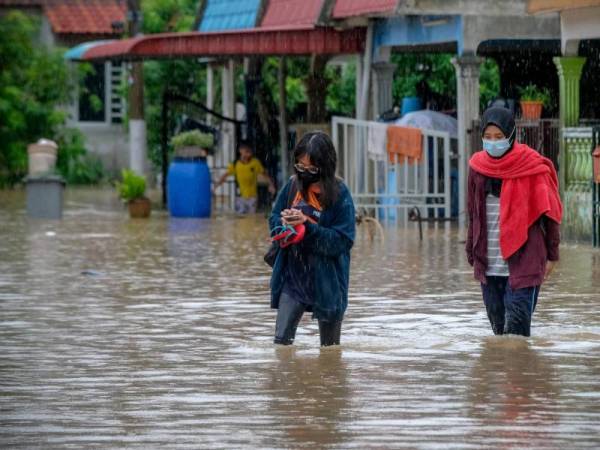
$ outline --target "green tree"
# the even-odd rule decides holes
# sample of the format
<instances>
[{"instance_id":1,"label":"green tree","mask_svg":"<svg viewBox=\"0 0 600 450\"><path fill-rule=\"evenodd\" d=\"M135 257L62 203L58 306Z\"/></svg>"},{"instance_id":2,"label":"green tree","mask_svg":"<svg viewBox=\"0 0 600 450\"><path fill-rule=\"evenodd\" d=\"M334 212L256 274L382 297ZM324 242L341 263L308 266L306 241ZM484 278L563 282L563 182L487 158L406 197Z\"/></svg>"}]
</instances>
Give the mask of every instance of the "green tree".
<instances>
[{"instance_id":1,"label":"green tree","mask_svg":"<svg viewBox=\"0 0 600 450\"><path fill-rule=\"evenodd\" d=\"M27 172L27 145L42 137L54 139L59 145L57 169L69 182L93 182L102 176L103 171L97 160L92 160L87 156L82 135L74 130L70 130L65 127L66 113L63 106L69 101L72 85L62 51L49 49L35 44L39 26L37 21L17 11L13 11L0 18L0 28L3 32L0 36L0 82L0 186L11 186L23 179Z\"/></svg>"}]
</instances>

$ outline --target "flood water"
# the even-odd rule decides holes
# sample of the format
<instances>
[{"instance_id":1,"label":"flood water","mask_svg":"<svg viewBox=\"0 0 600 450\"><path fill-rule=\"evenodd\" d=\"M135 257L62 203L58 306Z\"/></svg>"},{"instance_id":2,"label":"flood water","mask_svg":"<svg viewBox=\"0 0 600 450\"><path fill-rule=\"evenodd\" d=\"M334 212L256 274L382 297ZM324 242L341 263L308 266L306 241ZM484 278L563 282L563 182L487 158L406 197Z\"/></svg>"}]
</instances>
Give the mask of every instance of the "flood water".
<instances>
[{"instance_id":1,"label":"flood water","mask_svg":"<svg viewBox=\"0 0 600 450\"><path fill-rule=\"evenodd\" d=\"M174 220L155 210L152 219L131 221L112 192L76 191L68 193L64 219L60 222L27 220L22 193L0 193L0 448L268 449L274 448L544 448L555 449L600 448L600 252L585 246L562 246L560 266L541 292L530 339L493 337L456 229L427 229L421 244L416 229L386 229L385 245L360 231L353 254L349 307L343 327L342 346L320 350L316 323L304 317L293 347L277 348L272 344L275 312L269 309L269 269L262 261L268 231L263 217L241 219L223 215L209 220Z\"/></svg>"}]
</instances>

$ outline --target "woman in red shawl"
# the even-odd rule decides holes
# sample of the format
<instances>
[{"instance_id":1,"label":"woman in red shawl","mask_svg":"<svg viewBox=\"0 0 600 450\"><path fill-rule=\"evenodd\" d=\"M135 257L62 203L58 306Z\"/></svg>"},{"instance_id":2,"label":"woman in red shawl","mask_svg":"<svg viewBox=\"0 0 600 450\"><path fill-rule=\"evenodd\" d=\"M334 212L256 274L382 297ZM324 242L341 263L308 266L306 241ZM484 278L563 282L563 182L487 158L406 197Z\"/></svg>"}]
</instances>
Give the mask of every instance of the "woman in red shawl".
<instances>
[{"instance_id":1,"label":"woman in red shawl","mask_svg":"<svg viewBox=\"0 0 600 450\"><path fill-rule=\"evenodd\" d=\"M494 333L529 336L531 320L536 305L541 284L550 275L559 256L560 226L562 207L559 196L557 176L552 162L524 144L515 141L516 133L515 121L510 110L499 107L492 107L485 111L482 118L482 130L483 150L475 153L469 162L468 197L469 226L466 247L468 261L474 268L475 278L481 282L484 303Z\"/></svg>"}]
</instances>

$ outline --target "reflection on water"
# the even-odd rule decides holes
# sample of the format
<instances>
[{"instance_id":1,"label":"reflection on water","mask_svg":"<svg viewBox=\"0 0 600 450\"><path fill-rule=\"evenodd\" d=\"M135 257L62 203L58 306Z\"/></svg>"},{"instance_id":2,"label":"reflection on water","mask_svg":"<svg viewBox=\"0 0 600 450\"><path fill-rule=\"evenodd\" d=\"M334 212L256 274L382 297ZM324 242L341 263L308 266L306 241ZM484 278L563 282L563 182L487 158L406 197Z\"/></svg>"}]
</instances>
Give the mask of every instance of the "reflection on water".
<instances>
[{"instance_id":1,"label":"reflection on water","mask_svg":"<svg viewBox=\"0 0 600 450\"><path fill-rule=\"evenodd\" d=\"M491 336L478 285L473 281L457 231L443 226L426 229L424 242L419 242L417 229L386 229L385 244L371 240L360 230L354 254L349 307L340 348L318 349L318 325L305 316L292 349L272 346L275 313L269 309L269 270L262 261L268 235L263 217L237 218L222 216L209 220L176 220L159 211L149 220L130 221L112 192L70 191L62 222L31 221L25 217L23 194L0 192L0 446L4 448L334 448L598 448L600 444L600 253L584 246L565 246L555 276L542 289L530 339Z\"/></svg>"}]
</instances>

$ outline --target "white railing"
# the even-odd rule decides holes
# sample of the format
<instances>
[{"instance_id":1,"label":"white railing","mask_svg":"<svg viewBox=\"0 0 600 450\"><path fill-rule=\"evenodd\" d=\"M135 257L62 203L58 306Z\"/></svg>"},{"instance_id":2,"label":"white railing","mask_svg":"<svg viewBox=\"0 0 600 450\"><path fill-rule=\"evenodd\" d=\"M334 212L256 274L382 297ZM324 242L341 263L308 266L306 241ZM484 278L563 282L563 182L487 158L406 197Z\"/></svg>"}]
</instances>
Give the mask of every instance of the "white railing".
<instances>
[{"instance_id":1,"label":"white railing","mask_svg":"<svg viewBox=\"0 0 600 450\"><path fill-rule=\"evenodd\" d=\"M405 224L409 218L409 211L416 206L422 218L437 219L451 217L450 148L450 135L446 132L422 130L423 144L422 158L412 164L397 155L390 157L386 154L381 160L373 160L367 151L368 121L342 117L332 117L332 138L338 153L338 173L346 182L353 196L356 207L379 220Z\"/></svg>"}]
</instances>

